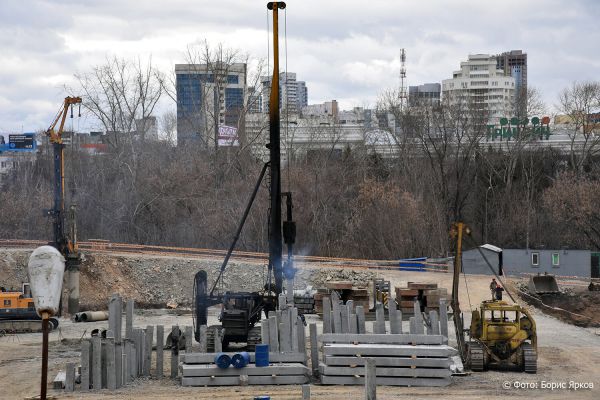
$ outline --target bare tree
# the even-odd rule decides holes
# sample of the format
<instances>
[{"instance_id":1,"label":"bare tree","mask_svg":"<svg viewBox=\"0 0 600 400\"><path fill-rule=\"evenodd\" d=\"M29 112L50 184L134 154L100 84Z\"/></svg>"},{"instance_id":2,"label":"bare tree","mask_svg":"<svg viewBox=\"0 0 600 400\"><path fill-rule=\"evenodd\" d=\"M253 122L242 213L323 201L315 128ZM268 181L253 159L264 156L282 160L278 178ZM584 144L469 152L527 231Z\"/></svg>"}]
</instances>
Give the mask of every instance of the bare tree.
<instances>
[{"instance_id":1,"label":"bare tree","mask_svg":"<svg viewBox=\"0 0 600 400\"><path fill-rule=\"evenodd\" d=\"M597 154L599 150L600 136L596 134L599 129L598 124L594 119L594 113L600 112L600 82L594 81L586 82L574 82L570 87L563 90L559 96L559 103L558 107L559 112L564 114L568 117L569 135L571 141L570 154L570 160L571 166L578 174L582 173L590 161L591 157Z\"/></svg>"},{"instance_id":2,"label":"bare tree","mask_svg":"<svg viewBox=\"0 0 600 400\"><path fill-rule=\"evenodd\" d=\"M600 182L573 173L565 173L557 178L554 185L544 192L544 206L556 223L558 229L553 233L558 235L568 244L583 246L592 246L596 249L600 248L600 202L597 194L600 190ZM583 234L588 243L577 239Z\"/></svg>"},{"instance_id":3,"label":"bare tree","mask_svg":"<svg viewBox=\"0 0 600 400\"><path fill-rule=\"evenodd\" d=\"M136 131L136 120L143 120L151 116L163 92L164 75L153 67L151 59L144 63L140 60L126 60L113 57L107 59L105 64L94 67L92 71L75 75L79 86L70 90L82 94L84 108L93 115L105 132L114 134L113 140L109 142L112 146L117 146L120 137L124 136L131 141L131 134Z\"/></svg>"},{"instance_id":4,"label":"bare tree","mask_svg":"<svg viewBox=\"0 0 600 400\"><path fill-rule=\"evenodd\" d=\"M177 125L177 114L173 111L168 111L163 113L159 121L160 128L164 135L168 143L172 146L176 145Z\"/></svg>"}]
</instances>

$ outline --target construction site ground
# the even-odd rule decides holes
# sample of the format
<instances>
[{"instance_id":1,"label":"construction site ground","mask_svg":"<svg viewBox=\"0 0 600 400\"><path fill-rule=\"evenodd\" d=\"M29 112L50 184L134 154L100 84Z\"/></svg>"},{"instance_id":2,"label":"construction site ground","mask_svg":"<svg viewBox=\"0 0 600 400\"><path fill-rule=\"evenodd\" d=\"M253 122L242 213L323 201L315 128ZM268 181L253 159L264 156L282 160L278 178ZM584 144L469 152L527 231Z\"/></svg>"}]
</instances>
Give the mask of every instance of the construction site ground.
<instances>
[{"instance_id":1,"label":"construction site ground","mask_svg":"<svg viewBox=\"0 0 600 400\"><path fill-rule=\"evenodd\" d=\"M598 328L578 326L564 322L537 309L533 309L537 326L539 348L538 373L533 375L512 371L490 371L453 377L451 386L443 388L378 387L377 394L379 399L492 399L512 396L525 399L568 398L600 399L600 339ZM209 269L209 281L221 263L217 260L179 259L175 257L88 254L87 263L82 270L82 299L95 309L105 309L109 294L117 290L125 297L146 296L148 306L159 307L168 301L179 304L176 309L136 309L135 325L139 327L163 324L168 330L171 325L187 326L192 324L192 315L186 308L186 299L191 297L190 280L199 268ZM301 399L301 386L261 386L202 388L181 387L176 380L165 379L144 379L113 392L104 391L83 393L77 392L49 391L59 398L112 399L178 398L201 399L251 399L259 395L269 395L273 399ZM0 336L0 399L22 399L39 393L41 358L41 333ZM366 283L374 277L388 278L393 286L406 286L408 281L437 283L440 287L451 288L451 274L436 272L412 272L392 270L341 270L312 263L300 266L299 285L318 285L327 280L349 280ZM77 323L61 318L60 329L50 334L49 381L69 362L78 362L81 337L87 337L93 328L107 328L107 322ZM25 276L25 266L28 250L0 250L0 278L5 286L16 286ZM466 275L467 285L461 282L460 301L468 323L470 306L475 307L482 300L489 298L489 276ZM356 386L323 386L312 384L311 392L314 399L364 399L363 388ZM226 280L237 289L259 289L247 286L261 283L251 281L250 276L260 276L263 265L235 263ZM211 309L209 323L216 323L217 309ZM562 283L578 288L586 282L571 281ZM453 325L450 325L450 345L455 343ZM316 315L308 315L307 323L319 321ZM165 375L169 375L169 354L165 363ZM590 385L594 387L575 390L574 385ZM520 279L512 278L512 285L519 285ZM233 278L237 270L238 278Z\"/></svg>"}]
</instances>

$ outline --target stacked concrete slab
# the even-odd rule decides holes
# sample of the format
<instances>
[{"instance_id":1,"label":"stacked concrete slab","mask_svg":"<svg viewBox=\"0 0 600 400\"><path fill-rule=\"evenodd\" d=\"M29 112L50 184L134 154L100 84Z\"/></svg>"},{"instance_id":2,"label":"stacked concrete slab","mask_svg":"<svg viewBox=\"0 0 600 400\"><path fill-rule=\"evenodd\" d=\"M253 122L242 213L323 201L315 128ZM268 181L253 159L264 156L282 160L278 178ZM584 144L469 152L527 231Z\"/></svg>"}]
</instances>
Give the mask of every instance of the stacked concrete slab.
<instances>
[{"instance_id":1,"label":"stacked concrete slab","mask_svg":"<svg viewBox=\"0 0 600 400\"><path fill-rule=\"evenodd\" d=\"M315 311L315 302L314 295L310 294L294 294L294 304L298 309L300 313L305 314L313 314Z\"/></svg>"},{"instance_id":2,"label":"stacked concrete slab","mask_svg":"<svg viewBox=\"0 0 600 400\"><path fill-rule=\"evenodd\" d=\"M405 386L445 386L450 384L452 358L457 351L447 345L447 314L439 315L434 309L428 314L421 313L419 302L413 303L413 313L405 327L403 323L402 312L396 308L396 302L392 299L388 300L389 323L386 327L383 304L377 304L375 312L377 318L372 324L371 332L366 331L363 315L364 311L358 307L354 310L352 304L346 305L331 303L331 299L323 297L324 323L323 334L317 339L321 344L322 357L318 367L321 383L329 385L364 385L366 359L373 359L376 367L376 382L380 385ZM329 319L325 317L325 310L332 309Z\"/></svg>"},{"instance_id":3,"label":"stacked concrete slab","mask_svg":"<svg viewBox=\"0 0 600 400\"><path fill-rule=\"evenodd\" d=\"M438 287L437 283L430 283L408 282L407 287L395 287L396 297L396 302L405 316L405 317L414 315L413 306L413 302L417 299L420 303L422 311L428 312L434 310L439 313L439 308L440 300L446 300L448 297L447 289Z\"/></svg>"},{"instance_id":4,"label":"stacked concrete slab","mask_svg":"<svg viewBox=\"0 0 600 400\"><path fill-rule=\"evenodd\" d=\"M266 367L257 367L255 363L255 353L250 353L250 362L246 367L238 368L231 367L224 369L217 367L214 362L215 353L193 353L184 355L180 368L182 386L227 386L250 385L265 385L302 384L308 382L308 369L305 364L305 355L301 353L269 353L270 364ZM236 353L226 353L231 357Z\"/></svg>"},{"instance_id":5,"label":"stacked concrete slab","mask_svg":"<svg viewBox=\"0 0 600 400\"><path fill-rule=\"evenodd\" d=\"M215 353L196 353L186 354L180 367L182 386L220 386L243 385L269 385L300 384L308 382L308 372L306 354L306 337L305 328L296 307L286 307L286 298L281 298L280 302L281 306L279 310L270 313L267 319L261 320L261 338L262 344L269 344L269 366L258 368L255 364L255 353L250 353L250 363L245 367L239 369L231 367L224 369L219 368L214 364ZM236 353L226 353L231 356Z\"/></svg>"}]
</instances>

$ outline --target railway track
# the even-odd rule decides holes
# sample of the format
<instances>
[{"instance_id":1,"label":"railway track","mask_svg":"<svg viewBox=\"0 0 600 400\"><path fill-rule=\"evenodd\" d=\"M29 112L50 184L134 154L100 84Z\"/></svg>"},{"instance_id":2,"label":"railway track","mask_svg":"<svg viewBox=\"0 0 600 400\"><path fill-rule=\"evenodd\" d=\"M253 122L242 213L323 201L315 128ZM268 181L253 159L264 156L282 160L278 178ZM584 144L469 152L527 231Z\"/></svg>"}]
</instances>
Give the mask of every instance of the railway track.
<instances>
[{"instance_id":1,"label":"railway track","mask_svg":"<svg viewBox=\"0 0 600 400\"><path fill-rule=\"evenodd\" d=\"M228 251L216 249L178 247L116 243L98 239L78 242L79 250L102 253L115 253L138 254L161 256L173 256L189 258L216 259L223 259ZM398 269L399 260L375 260L295 255L293 260L302 266L309 266L360 269ZM232 255L233 260L262 264L268 262L268 253L234 251ZM49 244L45 241L14 239L0 239L0 247L11 248L32 248ZM437 272L448 272L437 268L425 268L425 270Z\"/></svg>"}]
</instances>

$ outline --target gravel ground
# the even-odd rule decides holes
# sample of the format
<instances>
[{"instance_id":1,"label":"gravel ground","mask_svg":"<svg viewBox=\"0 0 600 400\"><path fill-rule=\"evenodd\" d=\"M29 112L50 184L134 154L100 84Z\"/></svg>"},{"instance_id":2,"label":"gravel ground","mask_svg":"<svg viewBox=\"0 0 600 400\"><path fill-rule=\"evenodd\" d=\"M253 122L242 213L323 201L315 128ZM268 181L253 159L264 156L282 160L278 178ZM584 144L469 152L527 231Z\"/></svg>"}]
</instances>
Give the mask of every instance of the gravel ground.
<instances>
[{"instance_id":1,"label":"gravel ground","mask_svg":"<svg viewBox=\"0 0 600 400\"><path fill-rule=\"evenodd\" d=\"M600 399L600 337L595 328L584 328L570 325L533 309L538 329L539 349L538 374L534 375L505 371L490 371L453 378L453 384L446 388L412 388L378 387L378 399L422 398L427 399L498 399L510 396L526 399L569 398ZM192 285L187 281L200 266L210 269L209 275L218 269L219 262L156 257L148 258L96 255L88 273L96 276L96 280L86 282L82 277L82 298L97 299L97 305L105 304L112 287L122 289L127 297L148 296L159 304L172 298L184 304ZM208 388L183 388L170 379L143 379L116 392L57 394L60 398L118 399L172 398L251 399L258 395L270 394L272 399L301 399L301 388L296 386L234 387ZM16 399L34 395L38 392L41 357L41 334L21 334L0 337L0 399ZM50 334L50 380L68 362L77 362L81 338L86 337L91 329L107 327L107 322L78 325L62 318L59 331ZM390 279L393 286L404 286L408 281L435 282L443 287L450 288L451 277L447 274L392 271L374 272L359 270L340 273L348 279L364 283L374 276ZM166 327L191 325L191 314L178 315L177 310L137 310L135 325L139 327L162 324ZM475 305L489 296L487 276L467 276L469 291L461 290L461 301L465 316L469 314L469 304ZM8 251L0 262L0 276L7 286L18 285L23 276L17 264L28 256L23 251ZM364 396L361 387L326 386L312 385L313 399L358 399ZM262 269L261 265L241 264L235 267L241 275L235 278L231 272L227 282L244 290L263 279L255 276ZM332 278L340 279L339 274L330 268L320 269L314 266L304 267L299 274L299 286ZM593 389L568 389L569 383L593 383ZM551 384L564 384L568 387L552 390L542 387ZM134 290L140 283L151 282L152 286ZM216 310L212 310L209 323L216 322ZM309 322L316 321L316 316L308 316ZM102 275L117 274L111 279ZM455 341L451 330L451 344ZM166 373L169 363L165 361Z\"/></svg>"}]
</instances>

